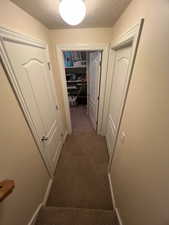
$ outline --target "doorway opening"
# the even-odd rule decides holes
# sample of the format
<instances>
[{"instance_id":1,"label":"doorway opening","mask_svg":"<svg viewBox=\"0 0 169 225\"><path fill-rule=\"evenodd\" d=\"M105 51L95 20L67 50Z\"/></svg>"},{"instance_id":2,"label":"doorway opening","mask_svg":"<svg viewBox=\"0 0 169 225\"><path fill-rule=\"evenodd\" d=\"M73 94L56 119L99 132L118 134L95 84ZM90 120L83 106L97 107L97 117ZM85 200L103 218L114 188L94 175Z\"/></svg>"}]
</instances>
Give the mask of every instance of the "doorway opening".
<instances>
[{"instance_id":1,"label":"doorway opening","mask_svg":"<svg viewBox=\"0 0 169 225\"><path fill-rule=\"evenodd\" d=\"M100 88L101 68L102 56L102 51L80 51L74 50L76 51L63 51L65 75L67 91L70 113L71 124L73 133L90 132L97 131L98 117L99 102Z\"/></svg>"}]
</instances>

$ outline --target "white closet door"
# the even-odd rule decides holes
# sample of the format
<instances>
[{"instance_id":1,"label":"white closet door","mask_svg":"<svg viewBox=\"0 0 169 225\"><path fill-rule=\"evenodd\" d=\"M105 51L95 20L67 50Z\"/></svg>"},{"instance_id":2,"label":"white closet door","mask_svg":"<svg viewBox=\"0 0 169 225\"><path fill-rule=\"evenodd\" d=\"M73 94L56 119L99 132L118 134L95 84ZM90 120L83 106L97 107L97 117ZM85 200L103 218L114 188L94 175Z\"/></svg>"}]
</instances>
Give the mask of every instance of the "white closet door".
<instances>
[{"instance_id":1,"label":"white closet door","mask_svg":"<svg viewBox=\"0 0 169 225\"><path fill-rule=\"evenodd\" d=\"M57 158L58 149L61 144L61 126L60 122L59 113L56 106L56 102L55 95L53 91L52 80L51 74L49 70L48 63L48 53L47 49L35 47L31 46L8 41L4 42L7 54L12 66L17 82L21 92L24 99L25 105L30 116L38 139L39 146L45 158L47 164L52 174L54 171Z\"/></svg>"},{"instance_id":2,"label":"white closet door","mask_svg":"<svg viewBox=\"0 0 169 225\"><path fill-rule=\"evenodd\" d=\"M132 46L128 46L120 49L116 51L116 52L113 77L112 84L110 100L110 105L108 118L107 131L106 137L110 154L111 154L112 151L114 147L117 131L119 124L122 112L122 108L123 106L126 93L129 79L129 75L128 71L131 55Z\"/></svg>"},{"instance_id":3,"label":"white closet door","mask_svg":"<svg viewBox=\"0 0 169 225\"><path fill-rule=\"evenodd\" d=\"M89 90L88 97L88 108L89 116L91 120L93 126L96 131L97 125L98 110L99 92L100 79L101 69L101 52L95 51L97 52L93 52L89 53L89 65L88 84L89 85L88 92Z\"/></svg>"}]
</instances>

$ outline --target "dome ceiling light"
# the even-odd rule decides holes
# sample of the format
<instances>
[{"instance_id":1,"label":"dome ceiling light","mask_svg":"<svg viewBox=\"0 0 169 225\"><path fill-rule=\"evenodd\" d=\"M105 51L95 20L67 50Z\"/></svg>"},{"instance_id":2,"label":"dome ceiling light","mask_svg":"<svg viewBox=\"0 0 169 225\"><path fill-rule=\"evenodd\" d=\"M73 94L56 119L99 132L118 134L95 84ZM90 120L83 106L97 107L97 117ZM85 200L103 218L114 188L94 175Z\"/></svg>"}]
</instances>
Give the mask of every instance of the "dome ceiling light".
<instances>
[{"instance_id":1,"label":"dome ceiling light","mask_svg":"<svg viewBox=\"0 0 169 225\"><path fill-rule=\"evenodd\" d=\"M59 6L59 12L62 18L67 24L72 25L77 25L81 23L85 17L86 13L86 7L84 1L85 0L61 0Z\"/></svg>"}]
</instances>

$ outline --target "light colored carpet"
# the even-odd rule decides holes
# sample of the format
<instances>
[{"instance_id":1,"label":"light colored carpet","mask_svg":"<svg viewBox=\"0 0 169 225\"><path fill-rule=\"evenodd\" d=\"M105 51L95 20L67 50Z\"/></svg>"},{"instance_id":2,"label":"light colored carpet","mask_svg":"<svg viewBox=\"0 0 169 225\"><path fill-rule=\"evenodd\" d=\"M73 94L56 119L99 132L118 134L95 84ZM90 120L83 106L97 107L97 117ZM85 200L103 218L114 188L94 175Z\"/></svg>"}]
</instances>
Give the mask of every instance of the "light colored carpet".
<instances>
[{"instance_id":1,"label":"light colored carpet","mask_svg":"<svg viewBox=\"0 0 169 225\"><path fill-rule=\"evenodd\" d=\"M62 208L49 207L42 209L37 220L37 221L36 225L118 225L116 215L112 211L96 210L81 209L71 208Z\"/></svg>"},{"instance_id":2,"label":"light colored carpet","mask_svg":"<svg viewBox=\"0 0 169 225\"><path fill-rule=\"evenodd\" d=\"M118 225L117 218L114 212L112 204L107 174L108 159L108 155L105 138L97 135L92 128L84 107L79 107L78 109L72 108L73 113L72 115L73 135L68 136L61 153L60 159L59 159L50 195L47 202L47 206L42 209L41 210L37 219L36 225Z\"/></svg>"},{"instance_id":3,"label":"light colored carpet","mask_svg":"<svg viewBox=\"0 0 169 225\"><path fill-rule=\"evenodd\" d=\"M91 122L87 114L87 106L79 106L75 107L72 107L70 108L71 118L73 134L85 133L94 132L94 129L92 127Z\"/></svg>"},{"instance_id":4,"label":"light colored carpet","mask_svg":"<svg viewBox=\"0 0 169 225\"><path fill-rule=\"evenodd\" d=\"M108 181L107 173L108 159L106 143L104 137L88 133L89 134L72 135L68 137L66 141L62 150L60 159L57 166L53 184L49 198L47 204L48 206L67 207L73 207L93 209L97 209L112 210L112 205L110 191Z\"/></svg>"}]
</instances>

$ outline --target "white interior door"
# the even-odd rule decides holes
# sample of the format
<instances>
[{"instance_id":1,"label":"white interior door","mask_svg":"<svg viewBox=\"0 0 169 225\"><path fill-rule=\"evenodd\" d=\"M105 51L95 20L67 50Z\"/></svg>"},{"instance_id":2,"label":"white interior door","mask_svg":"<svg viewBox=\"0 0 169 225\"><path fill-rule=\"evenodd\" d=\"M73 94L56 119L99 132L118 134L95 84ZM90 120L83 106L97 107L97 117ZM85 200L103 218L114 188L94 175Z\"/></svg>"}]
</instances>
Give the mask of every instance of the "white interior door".
<instances>
[{"instance_id":1,"label":"white interior door","mask_svg":"<svg viewBox=\"0 0 169 225\"><path fill-rule=\"evenodd\" d=\"M52 75L48 66L48 52L46 48L40 48L23 44L8 41L4 41L4 45L10 62L17 82L19 88L24 100L25 105L25 109L32 122L31 127L33 126L33 132L47 166L51 174L54 173L58 152L61 145L61 126L60 117L55 96L53 85Z\"/></svg>"},{"instance_id":2,"label":"white interior door","mask_svg":"<svg viewBox=\"0 0 169 225\"><path fill-rule=\"evenodd\" d=\"M88 79L88 100L88 112L94 129L96 130L97 126L98 112L99 91L100 80L101 70L101 52L97 51L93 52L90 52L89 55L89 60Z\"/></svg>"},{"instance_id":3,"label":"white interior door","mask_svg":"<svg viewBox=\"0 0 169 225\"><path fill-rule=\"evenodd\" d=\"M128 71L130 63L130 62L132 47L133 46L128 46L120 49L116 50L115 56L114 71L113 75L111 92L108 119L106 135L108 146L109 151L110 155L112 151L113 150L117 133L117 131L119 124L122 112L122 108L123 106L129 80L130 73L129 75Z\"/></svg>"}]
</instances>

